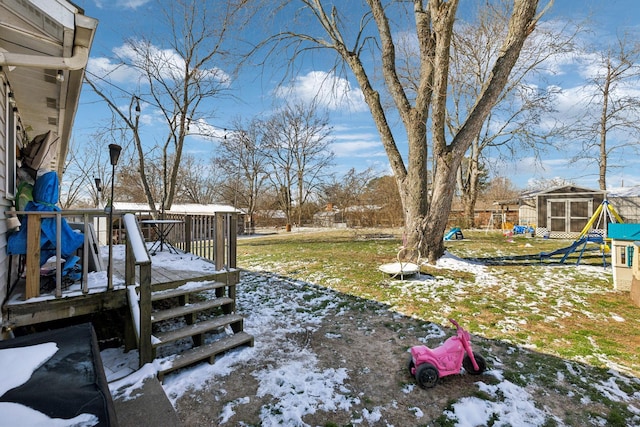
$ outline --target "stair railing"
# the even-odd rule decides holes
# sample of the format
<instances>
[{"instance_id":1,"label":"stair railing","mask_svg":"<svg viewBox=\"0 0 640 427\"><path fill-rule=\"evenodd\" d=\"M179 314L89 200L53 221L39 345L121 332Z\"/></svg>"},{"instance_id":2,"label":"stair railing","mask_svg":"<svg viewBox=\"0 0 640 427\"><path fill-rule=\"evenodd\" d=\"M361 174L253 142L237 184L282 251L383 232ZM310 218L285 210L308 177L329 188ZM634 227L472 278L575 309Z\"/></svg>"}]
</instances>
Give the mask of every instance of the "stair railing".
<instances>
[{"instance_id":1,"label":"stair railing","mask_svg":"<svg viewBox=\"0 0 640 427\"><path fill-rule=\"evenodd\" d=\"M153 350L151 340L151 260L141 231L136 217L129 213L122 216L126 232L125 273L125 284L127 285L129 302L139 353L139 363L140 367L153 360ZM136 266L140 274L136 282ZM140 292L134 291L137 286Z\"/></svg>"}]
</instances>

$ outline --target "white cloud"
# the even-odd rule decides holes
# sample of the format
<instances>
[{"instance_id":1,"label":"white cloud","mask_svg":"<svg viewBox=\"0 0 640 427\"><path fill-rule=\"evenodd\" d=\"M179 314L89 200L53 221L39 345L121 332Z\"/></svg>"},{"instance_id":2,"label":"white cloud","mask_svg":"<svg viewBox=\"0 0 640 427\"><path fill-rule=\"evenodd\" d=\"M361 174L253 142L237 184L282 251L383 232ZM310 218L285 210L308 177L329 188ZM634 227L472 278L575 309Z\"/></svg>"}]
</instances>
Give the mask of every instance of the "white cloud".
<instances>
[{"instance_id":1,"label":"white cloud","mask_svg":"<svg viewBox=\"0 0 640 427\"><path fill-rule=\"evenodd\" d=\"M101 57L89 59L88 70L95 75L108 77L112 82L125 83L140 80L141 74L137 68L148 68L147 64L154 64L160 77L177 81L183 78L186 65L184 59L172 49L162 49L152 44L135 47L129 44L125 44L112 49L114 55L121 60L116 62L109 58ZM202 79L215 81L227 87L231 82L231 77L220 68L215 67L199 70Z\"/></svg>"},{"instance_id":2,"label":"white cloud","mask_svg":"<svg viewBox=\"0 0 640 427\"><path fill-rule=\"evenodd\" d=\"M150 0L119 0L116 2L116 6L130 9L135 9L146 4L150 2Z\"/></svg>"},{"instance_id":3,"label":"white cloud","mask_svg":"<svg viewBox=\"0 0 640 427\"><path fill-rule=\"evenodd\" d=\"M206 140L217 139L222 139L226 137L229 133L231 132L214 126L201 119L189 121L189 135L202 138Z\"/></svg>"},{"instance_id":4,"label":"white cloud","mask_svg":"<svg viewBox=\"0 0 640 427\"><path fill-rule=\"evenodd\" d=\"M362 140L351 140L353 141L335 142L332 146L332 151L335 153L336 157L371 157L386 156L386 155L381 145L378 141Z\"/></svg>"},{"instance_id":5,"label":"white cloud","mask_svg":"<svg viewBox=\"0 0 640 427\"><path fill-rule=\"evenodd\" d=\"M330 110L347 110L353 112L359 112L368 110L362 94L359 88L353 88L349 81L334 74L321 71L313 71L298 77L290 85L280 87L275 91L275 95L280 98L294 99L307 103L314 102Z\"/></svg>"},{"instance_id":6,"label":"white cloud","mask_svg":"<svg viewBox=\"0 0 640 427\"><path fill-rule=\"evenodd\" d=\"M125 65L113 63L109 58L100 57L98 58L90 58L88 62L87 69L90 73L101 77L105 77L114 82L128 82L137 81L139 78L139 72L133 68Z\"/></svg>"},{"instance_id":7,"label":"white cloud","mask_svg":"<svg viewBox=\"0 0 640 427\"><path fill-rule=\"evenodd\" d=\"M117 0L113 6L115 8L126 9L130 9L134 10L150 2L152 0ZM96 6L101 9L106 6L110 6L109 1L105 6L105 2L101 0L95 0Z\"/></svg>"},{"instance_id":8,"label":"white cloud","mask_svg":"<svg viewBox=\"0 0 640 427\"><path fill-rule=\"evenodd\" d=\"M387 157L380 140L378 134L366 129L359 127L350 127L342 125L338 125L333 128L333 137L335 142L332 145L332 150L338 158L358 158Z\"/></svg>"}]
</instances>

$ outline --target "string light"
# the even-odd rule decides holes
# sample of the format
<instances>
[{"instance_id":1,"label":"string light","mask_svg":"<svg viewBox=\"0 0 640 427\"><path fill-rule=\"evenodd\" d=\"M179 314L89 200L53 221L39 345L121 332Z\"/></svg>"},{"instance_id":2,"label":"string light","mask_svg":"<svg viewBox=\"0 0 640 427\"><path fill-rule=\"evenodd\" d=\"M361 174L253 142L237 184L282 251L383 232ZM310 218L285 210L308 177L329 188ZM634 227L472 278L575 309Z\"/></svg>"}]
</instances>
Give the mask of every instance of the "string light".
<instances>
[{"instance_id":1,"label":"string light","mask_svg":"<svg viewBox=\"0 0 640 427\"><path fill-rule=\"evenodd\" d=\"M128 95L131 97L136 99L136 107L135 109L136 115L139 115L141 111L139 105L139 101L143 101L144 103L152 106L158 108L162 108L161 106L153 102L148 101L133 93L119 86L104 78L93 73L88 70L85 70L85 74L90 75L99 80L123 93ZM227 131L234 132L242 132L242 129L228 129L224 127L214 125L210 125L215 128L222 129L225 133L225 140Z\"/></svg>"}]
</instances>

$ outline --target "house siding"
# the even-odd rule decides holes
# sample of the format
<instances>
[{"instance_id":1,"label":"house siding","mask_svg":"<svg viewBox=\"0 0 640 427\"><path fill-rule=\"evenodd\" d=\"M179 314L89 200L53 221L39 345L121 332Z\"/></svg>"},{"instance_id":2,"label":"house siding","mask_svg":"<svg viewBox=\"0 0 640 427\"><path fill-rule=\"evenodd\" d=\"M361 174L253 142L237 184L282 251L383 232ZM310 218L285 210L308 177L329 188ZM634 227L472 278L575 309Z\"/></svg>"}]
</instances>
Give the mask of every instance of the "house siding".
<instances>
[{"instance_id":1,"label":"house siding","mask_svg":"<svg viewBox=\"0 0 640 427\"><path fill-rule=\"evenodd\" d=\"M0 197L0 209L3 213L0 220L0 301L5 301L8 290L8 275L9 267L8 256L6 255L7 235L7 230L4 212L12 203L7 199L6 184L6 157L7 135L7 117L9 113L8 94L8 84L7 86L5 75L2 73L0 77L1 82L0 87L0 97L1 103L0 119L2 122L0 124L0 188L2 192L2 197Z\"/></svg>"},{"instance_id":2,"label":"house siding","mask_svg":"<svg viewBox=\"0 0 640 427\"><path fill-rule=\"evenodd\" d=\"M640 196L628 196L624 197L610 197L609 200L611 204L622 217L626 223L640 223Z\"/></svg>"}]
</instances>

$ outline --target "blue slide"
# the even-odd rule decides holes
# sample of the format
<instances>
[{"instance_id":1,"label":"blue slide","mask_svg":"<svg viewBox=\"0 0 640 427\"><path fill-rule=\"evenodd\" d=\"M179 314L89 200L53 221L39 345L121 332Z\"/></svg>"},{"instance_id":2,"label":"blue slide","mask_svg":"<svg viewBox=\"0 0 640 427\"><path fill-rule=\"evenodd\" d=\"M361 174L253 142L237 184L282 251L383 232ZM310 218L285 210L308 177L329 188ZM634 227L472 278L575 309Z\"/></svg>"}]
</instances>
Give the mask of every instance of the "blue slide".
<instances>
[{"instance_id":1,"label":"blue slide","mask_svg":"<svg viewBox=\"0 0 640 427\"><path fill-rule=\"evenodd\" d=\"M463 233L459 227L454 227L444 236L444 240L447 241L452 240L450 239L455 238L456 240L460 239L464 239Z\"/></svg>"},{"instance_id":2,"label":"blue slide","mask_svg":"<svg viewBox=\"0 0 640 427\"><path fill-rule=\"evenodd\" d=\"M587 244L587 237L583 237L573 242L570 246L562 248L556 250L551 252L540 252L540 259L549 258L553 256L563 254L564 256L560 262L564 262L569 254L577 250L579 246Z\"/></svg>"}]
</instances>

